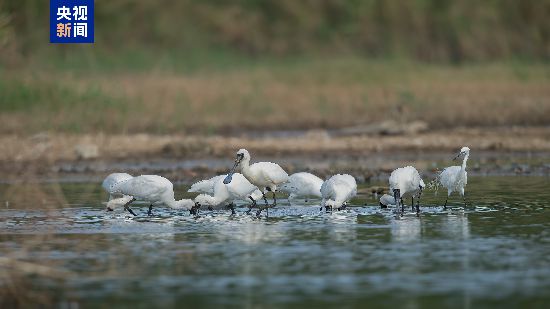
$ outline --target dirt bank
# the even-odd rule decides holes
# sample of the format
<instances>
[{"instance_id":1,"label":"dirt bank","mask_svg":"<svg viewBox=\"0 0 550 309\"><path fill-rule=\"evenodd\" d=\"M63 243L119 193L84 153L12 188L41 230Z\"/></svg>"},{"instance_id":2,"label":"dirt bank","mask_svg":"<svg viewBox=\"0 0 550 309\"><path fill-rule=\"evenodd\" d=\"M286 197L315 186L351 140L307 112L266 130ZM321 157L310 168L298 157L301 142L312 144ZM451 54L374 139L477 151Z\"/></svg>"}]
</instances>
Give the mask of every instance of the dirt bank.
<instances>
[{"instance_id":1,"label":"dirt bank","mask_svg":"<svg viewBox=\"0 0 550 309\"><path fill-rule=\"evenodd\" d=\"M550 152L550 127L512 128L488 128L458 129L405 135L346 135L319 130L281 134L276 132L259 136L241 136L237 137L162 135L66 135L45 133L32 136L0 135L0 167L4 180L27 179L38 177L57 177L61 174L70 174L74 177L85 175L95 175L99 177L113 170L129 169L135 173L156 172L163 173L179 180L194 179L202 176L224 171L238 148L248 148L257 159L276 159L290 170L301 169L315 170L322 174L337 171L354 171L363 178L368 178L379 172L386 172L396 165L414 161L422 170L434 170L435 162L443 161L463 145L468 145L474 153L493 153L495 158L503 159L511 153L539 153L539 165L546 169L545 153ZM512 171L517 171L519 167L508 167Z\"/></svg>"}]
</instances>

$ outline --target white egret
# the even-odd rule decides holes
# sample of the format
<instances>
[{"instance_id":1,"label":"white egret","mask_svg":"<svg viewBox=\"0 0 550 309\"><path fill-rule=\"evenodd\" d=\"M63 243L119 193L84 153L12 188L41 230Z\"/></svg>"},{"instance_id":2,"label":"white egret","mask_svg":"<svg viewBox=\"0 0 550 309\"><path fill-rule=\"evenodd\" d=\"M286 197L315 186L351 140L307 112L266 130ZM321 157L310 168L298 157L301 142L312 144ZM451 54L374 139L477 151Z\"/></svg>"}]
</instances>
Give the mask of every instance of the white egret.
<instances>
[{"instance_id":1,"label":"white egret","mask_svg":"<svg viewBox=\"0 0 550 309\"><path fill-rule=\"evenodd\" d=\"M121 196L112 195L114 194L110 191L112 186L113 185L118 182L133 178L133 176L127 173L112 173L106 177L103 181L102 185L103 189L109 193L109 200L110 200L116 197L120 197Z\"/></svg>"},{"instance_id":2,"label":"white egret","mask_svg":"<svg viewBox=\"0 0 550 309\"><path fill-rule=\"evenodd\" d=\"M277 164L270 162L258 162L250 165L250 160L251 158L249 152L245 149L240 149L237 153L237 157L233 167L224 180L224 184L229 184L231 181L236 168L240 166L241 172L248 181L259 188L260 188L265 203L265 207L260 207L257 213L258 217L263 209L276 206L276 199L275 192L277 191L277 187L288 181L289 177L287 173ZM273 195L274 202L272 206L268 206L267 199L265 195L265 191L270 191Z\"/></svg>"},{"instance_id":3,"label":"white egret","mask_svg":"<svg viewBox=\"0 0 550 309\"><path fill-rule=\"evenodd\" d=\"M329 210L345 208L347 204L347 202L357 194L357 185L355 179L351 175L345 174L338 174L331 177L323 183L320 190L322 196L321 207L321 211L324 207L327 211Z\"/></svg>"},{"instance_id":4,"label":"white egret","mask_svg":"<svg viewBox=\"0 0 550 309\"><path fill-rule=\"evenodd\" d=\"M124 204L124 209L127 210L135 216L135 213L128 207L131 203L137 200L150 202L148 213L148 215L152 215L152 208L154 203L162 203L174 209L184 209L188 210L193 214L195 214L198 207L191 199L184 199L176 201L174 195L173 184L167 179L163 177L155 175L142 175L118 182L111 186L110 190L112 192L133 197L128 202Z\"/></svg>"},{"instance_id":5,"label":"white egret","mask_svg":"<svg viewBox=\"0 0 550 309\"><path fill-rule=\"evenodd\" d=\"M323 181L322 179L310 173L305 172L293 173L295 174L290 175L288 182L281 185L280 190L285 193L289 194L289 201L299 197L308 197L312 196L314 197L321 198L321 192L320 192Z\"/></svg>"},{"instance_id":6,"label":"white egret","mask_svg":"<svg viewBox=\"0 0 550 309\"><path fill-rule=\"evenodd\" d=\"M214 187L217 182L223 181L228 174L215 176L209 179L199 181L193 184L188 191L189 192L205 193L210 195L214 194ZM254 205L258 200L262 198L263 194L256 186L256 190L250 195L244 197L243 200L251 200ZM250 183L247 179L246 182Z\"/></svg>"},{"instance_id":7,"label":"white egret","mask_svg":"<svg viewBox=\"0 0 550 309\"><path fill-rule=\"evenodd\" d=\"M414 197L418 198L417 199L416 211L419 216L420 199L425 183L421 178L419 173L413 166L407 166L394 170L391 174L389 180L390 192L393 192L394 198L397 204L397 210L401 204L401 215L404 211L404 206L403 199L410 196L412 199L412 206L414 210Z\"/></svg>"},{"instance_id":8,"label":"white egret","mask_svg":"<svg viewBox=\"0 0 550 309\"><path fill-rule=\"evenodd\" d=\"M382 208L386 208L390 206L394 206L397 204L395 198L392 196L388 194L385 194L381 196L379 200L379 204Z\"/></svg>"},{"instance_id":9,"label":"white egret","mask_svg":"<svg viewBox=\"0 0 550 309\"><path fill-rule=\"evenodd\" d=\"M467 174L466 167L469 156L470 149L467 147L462 147L460 151L453 160L457 160L458 158L463 157L463 161L461 166L451 166L446 168L439 174L438 179L439 183L448 190L448 195L444 207L446 210L447 206L448 199L452 192L457 191L463 198L466 207L466 201L464 189L467 184Z\"/></svg>"},{"instance_id":10,"label":"white egret","mask_svg":"<svg viewBox=\"0 0 550 309\"><path fill-rule=\"evenodd\" d=\"M206 206L211 210L214 208L219 208L227 205L232 212L232 214L235 214L234 205L234 200L241 200L249 198L251 199L253 203L250 209L254 206L256 202L250 195L259 189L252 184L240 173L235 173L232 178L232 181L228 184L224 183L222 178L219 178L214 184L213 195L201 194L195 198L195 202L198 207Z\"/></svg>"}]
</instances>

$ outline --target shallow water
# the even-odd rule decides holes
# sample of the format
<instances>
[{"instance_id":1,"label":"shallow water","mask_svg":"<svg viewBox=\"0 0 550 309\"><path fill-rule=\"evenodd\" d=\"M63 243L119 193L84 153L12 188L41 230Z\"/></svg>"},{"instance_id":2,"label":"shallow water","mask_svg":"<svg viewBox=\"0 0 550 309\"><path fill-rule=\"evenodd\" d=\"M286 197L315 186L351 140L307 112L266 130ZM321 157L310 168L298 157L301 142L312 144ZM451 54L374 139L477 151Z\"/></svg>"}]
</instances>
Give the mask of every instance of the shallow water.
<instances>
[{"instance_id":1,"label":"shallow water","mask_svg":"<svg viewBox=\"0 0 550 309\"><path fill-rule=\"evenodd\" d=\"M36 204L21 204L11 200L0 213L0 254L66 270L73 273L64 281L35 279L32 283L33 289L53 295L56 304L77 303L86 307L106 307L110 304L129 307L221 305L235 307L270 306L302 307L306 305L344 306L455 307L465 308L485 306L512 307L524 306L543 307L550 301L550 179L545 177L471 177L467 190L469 206L464 208L461 199L455 196L450 200L451 210L443 211L444 194L426 193L420 219L410 212L399 218L389 210L381 210L371 195L360 194L346 211L321 213L313 200L304 205L289 206L283 198L278 208L270 210L269 218L258 219L245 214L245 208L240 208L236 216L230 217L228 212L202 212L200 219L158 206L153 217L140 216L133 218L122 212L106 213L101 202L105 197L98 184L47 184L35 190L19 190L31 195L40 193ZM1 197L16 196L17 185L2 185L0 189ZM147 207L133 207L136 212L144 214ZM184 186L176 188L182 193Z\"/></svg>"}]
</instances>

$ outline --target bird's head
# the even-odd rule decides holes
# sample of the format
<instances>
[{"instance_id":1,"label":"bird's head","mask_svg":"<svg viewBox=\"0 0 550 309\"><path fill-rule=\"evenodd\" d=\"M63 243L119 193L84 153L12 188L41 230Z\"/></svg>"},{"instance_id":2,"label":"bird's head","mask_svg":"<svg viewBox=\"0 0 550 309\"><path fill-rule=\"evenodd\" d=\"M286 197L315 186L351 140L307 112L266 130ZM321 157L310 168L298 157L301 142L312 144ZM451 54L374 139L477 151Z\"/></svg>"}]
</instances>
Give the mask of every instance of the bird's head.
<instances>
[{"instance_id":1,"label":"bird's head","mask_svg":"<svg viewBox=\"0 0 550 309\"><path fill-rule=\"evenodd\" d=\"M249 152L245 149L241 149L237 152L235 161L233 166L224 180L224 184L228 184L232 181L232 176L239 165L244 161L248 161L250 160L250 156Z\"/></svg>"},{"instance_id":2,"label":"bird's head","mask_svg":"<svg viewBox=\"0 0 550 309\"><path fill-rule=\"evenodd\" d=\"M250 156L249 152L245 149L241 149L237 152L236 157L236 162L238 161L239 163L243 161L250 160Z\"/></svg>"},{"instance_id":3,"label":"bird's head","mask_svg":"<svg viewBox=\"0 0 550 309\"><path fill-rule=\"evenodd\" d=\"M197 215L198 213L199 208L200 210L201 204L199 202L195 201L193 206L189 209L190 214L193 215Z\"/></svg>"},{"instance_id":4,"label":"bird's head","mask_svg":"<svg viewBox=\"0 0 550 309\"><path fill-rule=\"evenodd\" d=\"M462 147L460 151L453 159L454 160L460 159L459 158L469 154L470 150L470 148L468 147Z\"/></svg>"},{"instance_id":5,"label":"bird's head","mask_svg":"<svg viewBox=\"0 0 550 309\"><path fill-rule=\"evenodd\" d=\"M111 199L106 204L106 210L109 211L113 211L116 209L114 208L118 208L122 207L133 199L133 197L131 196L123 196L123 197Z\"/></svg>"}]
</instances>

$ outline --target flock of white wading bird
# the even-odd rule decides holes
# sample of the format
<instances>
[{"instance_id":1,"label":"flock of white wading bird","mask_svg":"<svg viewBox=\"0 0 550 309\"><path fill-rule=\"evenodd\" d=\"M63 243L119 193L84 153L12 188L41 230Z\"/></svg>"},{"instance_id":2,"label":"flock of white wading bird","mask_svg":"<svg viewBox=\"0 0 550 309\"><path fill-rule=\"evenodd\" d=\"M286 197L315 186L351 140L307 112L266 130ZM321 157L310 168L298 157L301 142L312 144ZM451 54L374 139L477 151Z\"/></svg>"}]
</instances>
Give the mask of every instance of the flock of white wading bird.
<instances>
[{"instance_id":1,"label":"flock of white wading bird","mask_svg":"<svg viewBox=\"0 0 550 309\"><path fill-rule=\"evenodd\" d=\"M192 185L188 192L200 193L194 200L190 199L175 200L173 185L168 179L155 175L143 175L135 177L126 173L113 173L106 177L102 185L110 196L106 206L109 211L121 207L136 217L135 213L129 205L136 200L150 203L147 214L152 215L153 206L162 204L175 209L187 210L193 215L198 215L199 209L229 209L235 215L235 201L243 200L251 202L247 214L257 207L256 216L260 216L262 211L276 206L277 202L275 192L280 191L287 193L289 201L301 198L320 198L321 211L343 210L349 201L357 194L357 185L353 176L346 174L337 174L324 181L315 175L305 172L296 173L289 176L279 165L271 162L258 162L250 165L251 156L246 149L239 149L235 162L228 174L216 176L210 179L200 181ZM426 186L418 171L412 165L395 169L389 177L389 192L394 195L384 194L380 199L380 206L384 208L394 206L396 212L402 215L404 211L403 199L410 197L412 210L420 214L420 198ZM433 183L447 189L448 193L444 208L446 209L449 196L456 191L462 196L466 205L464 188L467 183L466 166L470 149L464 146L453 160L463 157L462 166L450 166L441 171ZM268 191L272 193L273 203L269 204L266 195ZM241 173L235 173L238 168ZM416 209L414 204L416 198Z\"/></svg>"}]
</instances>

